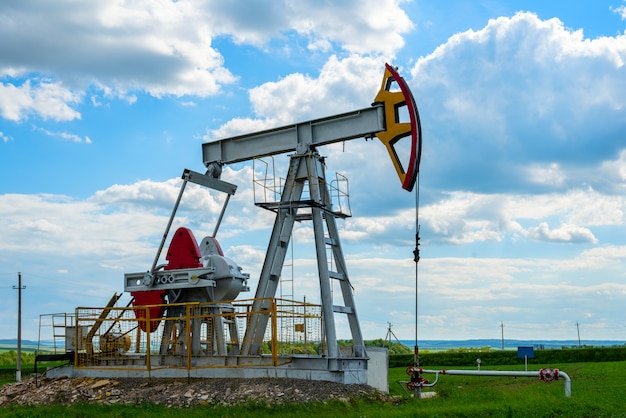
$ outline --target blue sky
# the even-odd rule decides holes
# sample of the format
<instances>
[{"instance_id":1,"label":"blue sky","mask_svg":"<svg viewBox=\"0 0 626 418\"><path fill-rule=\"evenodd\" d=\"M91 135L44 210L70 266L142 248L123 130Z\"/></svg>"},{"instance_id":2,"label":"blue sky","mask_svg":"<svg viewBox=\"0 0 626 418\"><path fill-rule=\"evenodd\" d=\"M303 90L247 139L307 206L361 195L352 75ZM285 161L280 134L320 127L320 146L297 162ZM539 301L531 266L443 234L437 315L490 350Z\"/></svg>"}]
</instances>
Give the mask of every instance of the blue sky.
<instances>
[{"instance_id":1,"label":"blue sky","mask_svg":"<svg viewBox=\"0 0 626 418\"><path fill-rule=\"evenodd\" d=\"M123 288L123 273L149 269L180 185L182 169L203 170L201 148L203 142L366 107L375 97L387 61L398 67L412 89L420 112L424 138L420 182L421 259L419 266L419 339L499 338L503 322L506 339L577 339L577 322L583 339L626 340L626 66L626 1L367 1L318 2L250 1L220 2L194 0L55 2L3 1L0 8L0 287L5 302L0 307L0 330L4 336L16 335L17 273L22 272L24 289L23 337L35 339L40 313L71 312L77 306L101 306ZM340 222L340 231L365 339L385 338L388 321L401 340L415 337L415 271L412 255L415 224L415 194L403 191L381 143L354 139L343 146L324 147L329 173L339 172L350 179L352 217ZM253 297L273 221L272 214L254 206L251 162L227 166L221 178L239 185L218 236L224 251L250 274L252 291L239 297ZM310 225L302 224L294 231L294 297L319 302ZM198 240L212 232L222 197L192 186L185 196L176 224L191 227ZM285 175L286 156L276 156L277 176Z\"/></svg>"}]
</instances>

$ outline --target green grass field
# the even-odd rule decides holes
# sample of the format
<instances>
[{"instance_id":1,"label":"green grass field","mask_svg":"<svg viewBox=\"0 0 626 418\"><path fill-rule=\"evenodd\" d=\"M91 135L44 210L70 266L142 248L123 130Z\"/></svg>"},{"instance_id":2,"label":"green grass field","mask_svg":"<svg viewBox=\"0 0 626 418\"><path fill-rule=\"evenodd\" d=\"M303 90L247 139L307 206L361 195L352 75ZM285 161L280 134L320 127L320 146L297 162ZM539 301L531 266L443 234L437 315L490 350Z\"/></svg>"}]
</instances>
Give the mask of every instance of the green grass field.
<instances>
[{"instance_id":1,"label":"green grass field","mask_svg":"<svg viewBox=\"0 0 626 418\"><path fill-rule=\"evenodd\" d=\"M615 362L555 364L528 368L533 371L543 367L555 367L566 372L572 379L572 397L567 399L564 394L564 384L562 380L547 383L531 378L456 376L441 376L438 384L430 390L437 392L437 396L431 399L416 399L409 397L397 382L408 379L404 368L392 368L389 372L390 394L398 397L396 402L362 401L350 403L335 402L294 405L268 405L251 403L234 407L210 406L184 409L185 418L212 416L217 417L343 417L560 417L626 417L626 361ZM182 411L153 405L104 405L82 404L70 406L22 407L11 406L0 409L0 416L7 417L179 417ZM489 368L495 370L523 370L523 366L516 365Z\"/></svg>"}]
</instances>

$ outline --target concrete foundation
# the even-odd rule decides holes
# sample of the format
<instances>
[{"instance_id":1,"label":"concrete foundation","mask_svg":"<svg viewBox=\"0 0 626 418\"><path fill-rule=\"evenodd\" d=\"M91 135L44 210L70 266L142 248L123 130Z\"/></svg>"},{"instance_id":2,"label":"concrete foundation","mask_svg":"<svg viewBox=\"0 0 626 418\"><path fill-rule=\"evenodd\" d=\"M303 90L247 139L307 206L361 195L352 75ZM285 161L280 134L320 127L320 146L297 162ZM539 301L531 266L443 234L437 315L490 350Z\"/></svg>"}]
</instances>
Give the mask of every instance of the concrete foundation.
<instances>
[{"instance_id":1,"label":"concrete foundation","mask_svg":"<svg viewBox=\"0 0 626 418\"><path fill-rule=\"evenodd\" d=\"M175 378L207 379L224 378L258 379L263 378L282 378L327 381L345 384L366 384L388 394L388 358L386 349L368 349L368 358L359 359L351 358L330 359L321 357L292 357L290 362L276 366L261 366L213 367L195 367L191 368L177 367L155 367L149 368L144 366L106 367L75 367L71 365L49 369L45 375L50 378L58 378L64 376L72 378L83 377L108 378L140 378L144 379Z\"/></svg>"}]
</instances>

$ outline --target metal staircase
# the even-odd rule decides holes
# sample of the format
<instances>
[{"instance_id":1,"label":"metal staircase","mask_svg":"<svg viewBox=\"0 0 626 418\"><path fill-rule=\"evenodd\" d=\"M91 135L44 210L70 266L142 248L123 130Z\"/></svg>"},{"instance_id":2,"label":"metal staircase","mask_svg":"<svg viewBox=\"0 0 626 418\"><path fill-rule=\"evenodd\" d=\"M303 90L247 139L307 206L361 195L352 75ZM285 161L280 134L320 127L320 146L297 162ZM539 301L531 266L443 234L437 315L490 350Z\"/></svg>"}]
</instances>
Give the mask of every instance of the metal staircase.
<instances>
[{"instance_id":1,"label":"metal staircase","mask_svg":"<svg viewBox=\"0 0 626 418\"><path fill-rule=\"evenodd\" d=\"M279 283L295 221L313 221L313 226L320 288L326 340L327 354L328 358L339 358L340 354L337 340L334 315L338 313L347 315L354 345L353 352L355 357L365 357L364 345L348 275L335 219L349 216L333 209L329 188L326 178L324 160L317 151L307 148L304 152L291 155L289 171L279 202L260 202L256 204L277 214L260 277L252 312L266 312L270 306L262 306L271 298L275 297ZM243 340L242 352L245 356L259 354L268 321L268 315L260 313L253 316ZM331 279L339 280L343 305L334 305ZM336 271L330 270L327 248L330 248Z\"/></svg>"}]
</instances>

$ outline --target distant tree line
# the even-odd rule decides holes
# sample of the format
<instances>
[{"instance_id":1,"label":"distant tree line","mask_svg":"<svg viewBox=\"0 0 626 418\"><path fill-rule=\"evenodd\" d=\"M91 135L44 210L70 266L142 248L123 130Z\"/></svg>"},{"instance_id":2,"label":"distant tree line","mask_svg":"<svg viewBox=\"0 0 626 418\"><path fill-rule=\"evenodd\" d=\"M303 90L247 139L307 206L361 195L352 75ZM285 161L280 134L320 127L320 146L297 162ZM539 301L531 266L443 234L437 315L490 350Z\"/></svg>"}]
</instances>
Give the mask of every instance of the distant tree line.
<instances>
[{"instance_id":1,"label":"distant tree line","mask_svg":"<svg viewBox=\"0 0 626 418\"><path fill-rule=\"evenodd\" d=\"M301 342L293 343L287 343L281 342L278 346L279 354L305 354L318 355L326 351L325 344L310 342L305 344ZM398 342L393 342L381 339L377 339L377 340L365 341L365 346L378 347L382 347L387 348L390 355L412 354L412 349ZM352 340L339 340L337 341L339 348L344 347L348 348L353 345ZM264 342L261 347L261 353L266 354L271 354L271 347L269 342Z\"/></svg>"},{"instance_id":2,"label":"distant tree line","mask_svg":"<svg viewBox=\"0 0 626 418\"><path fill-rule=\"evenodd\" d=\"M17 353L14 349L9 351L0 352L0 366L11 365L16 365L17 361ZM34 364L34 360L35 356L33 352L21 352L21 360L22 364Z\"/></svg>"},{"instance_id":3,"label":"distant tree line","mask_svg":"<svg viewBox=\"0 0 626 418\"><path fill-rule=\"evenodd\" d=\"M524 358L518 358L517 351L513 350L497 350L491 349L483 351L479 349L455 349L439 352L422 352L419 358L421 367L440 366L477 366L477 359L481 359L481 365L508 365L523 364ZM543 350L534 350L534 357L528 359L528 364L572 363L583 362L593 362L626 361L626 345L611 347L596 347L570 348ZM390 355L389 367L405 367L413 364L413 355Z\"/></svg>"}]
</instances>

